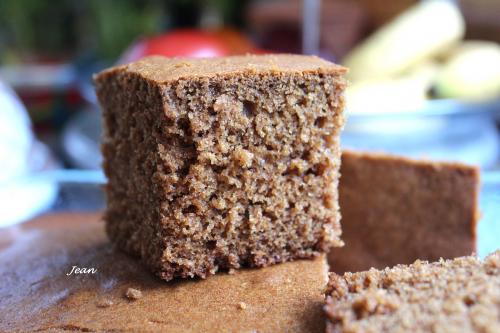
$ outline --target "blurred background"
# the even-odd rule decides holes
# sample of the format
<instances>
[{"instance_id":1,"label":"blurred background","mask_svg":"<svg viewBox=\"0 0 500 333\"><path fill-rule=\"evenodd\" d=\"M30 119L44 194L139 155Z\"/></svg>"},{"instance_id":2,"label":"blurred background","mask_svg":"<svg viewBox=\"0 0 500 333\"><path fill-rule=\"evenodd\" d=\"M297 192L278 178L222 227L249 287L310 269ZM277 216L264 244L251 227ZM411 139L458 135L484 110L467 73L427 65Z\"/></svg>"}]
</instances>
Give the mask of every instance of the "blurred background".
<instances>
[{"instance_id":1,"label":"blurred background","mask_svg":"<svg viewBox=\"0 0 500 333\"><path fill-rule=\"evenodd\" d=\"M0 5L0 227L15 223L47 210L90 210L103 208L103 197L98 185L105 181L100 169L100 112L94 95L91 75L108 66L132 61L151 54L174 56L208 57L252 53L256 54L281 52L314 54L349 67L348 120L342 139L343 148L394 153L414 157L450 161L459 161L482 166L486 197L483 207L498 207L500 192L500 126L500 0L275 0L271 1L255 0L178 0L87 0L1 0Z\"/></svg>"}]
</instances>

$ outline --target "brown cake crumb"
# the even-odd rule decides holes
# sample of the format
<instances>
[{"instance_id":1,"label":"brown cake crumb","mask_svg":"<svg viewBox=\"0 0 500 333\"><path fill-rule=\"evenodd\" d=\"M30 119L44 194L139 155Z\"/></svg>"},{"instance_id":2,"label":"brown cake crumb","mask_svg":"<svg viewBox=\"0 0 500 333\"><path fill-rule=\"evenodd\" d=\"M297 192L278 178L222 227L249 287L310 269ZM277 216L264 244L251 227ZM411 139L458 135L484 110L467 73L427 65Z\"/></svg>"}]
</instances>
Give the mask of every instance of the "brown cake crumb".
<instances>
[{"instance_id":1,"label":"brown cake crumb","mask_svg":"<svg viewBox=\"0 0 500 333\"><path fill-rule=\"evenodd\" d=\"M241 310L243 310L247 308L247 304L243 302L239 302L238 304L238 308Z\"/></svg>"},{"instance_id":2,"label":"brown cake crumb","mask_svg":"<svg viewBox=\"0 0 500 333\"><path fill-rule=\"evenodd\" d=\"M190 67L179 65L189 60L150 57L135 63L106 70L95 77L96 89L103 112L105 134L103 140L104 169L108 179L106 220L108 236L121 248L141 258L157 275L166 280L176 277L205 277L218 271L245 266L260 267L295 259L315 257L335 246L341 246L337 188L340 162L339 136L344 120L343 114L344 68L315 57L288 55L268 55L205 59L189 59Z\"/></svg>"},{"instance_id":3,"label":"brown cake crumb","mask_svg":"<svg viewBox=\"0 0 500 333\"><path fill-rule=\"evenodd\" d=\"M133 288L128 288L125 294L126 297L130 300L136 300L142 298L142 293L140 290Z\"/></svg>"},{"instance_id":4,"label":"brown cake crumb","mask_svg":"<svg viewBox=\"0 0 500 333\"><path fill-rule=\"evenodd\" d=\"M327 332L491 332L500 332L500 250L489 256L482 262L475 257L463 257L452 260L442 260L432 263L418 261L409 266L400 265L382 270L371 269L365 272L355 273L347 273L341 276L331 272L326 309L327 320Z\"/></svg>"}]
</instances>

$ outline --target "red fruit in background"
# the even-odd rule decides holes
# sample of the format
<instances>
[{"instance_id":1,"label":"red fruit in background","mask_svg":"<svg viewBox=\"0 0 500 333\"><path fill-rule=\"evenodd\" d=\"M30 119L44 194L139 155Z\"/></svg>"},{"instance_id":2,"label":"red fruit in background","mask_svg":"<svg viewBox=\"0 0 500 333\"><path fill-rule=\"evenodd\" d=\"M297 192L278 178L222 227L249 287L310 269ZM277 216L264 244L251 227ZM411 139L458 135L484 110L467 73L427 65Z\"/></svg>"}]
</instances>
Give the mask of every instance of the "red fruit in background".
<instances>
[{"instance_id":1,"label":"red fruit in background","mask_svg":"<svg viewBox=\"0 0 500 333\"><path fill-rule=\"evenodd\" d=\"M162 35L147 38L143 38L137 41L128 48L120 59L119 63L127 63L135 61L143 57L151 55L161 55L171 57L212 57L251 53L263 53L263 51L258 50L251 41L238 31L227 28L212 30L207 31L192 29L173 30Z\"/></svg>"},{"instance_id":2,"label":"red fruit in background","mask_svg":"<svg viewBox=\"0 0 500 333\"><path fill-rule=\"evenodd\" d=\"M161 55L171 57L212 57L230 55L229 48L219 39L207 32L193 29L187 30L175 30L165 34L153 37L141 39L133 44L130 48L126 50L119 63L126 63L135 61L143 57L151 55Z\"/></svg>"}]
</instances>

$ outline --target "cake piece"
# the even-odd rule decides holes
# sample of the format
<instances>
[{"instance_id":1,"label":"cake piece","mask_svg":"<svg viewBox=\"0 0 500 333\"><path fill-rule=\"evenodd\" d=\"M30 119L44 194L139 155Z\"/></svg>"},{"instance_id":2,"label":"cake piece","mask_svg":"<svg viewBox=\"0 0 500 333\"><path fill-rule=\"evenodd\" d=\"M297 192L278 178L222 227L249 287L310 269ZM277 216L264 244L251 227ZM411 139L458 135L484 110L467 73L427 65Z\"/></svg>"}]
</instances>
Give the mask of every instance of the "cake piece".
<instances>
[{"instance_id":1,"label":"cake piece","mask_svg":"<svg viewBox=\"0 0 500 333\"><path fill-rule=\"evenodd\" d=\"M0 231L0 332L7 332L187 332L324 332L325 322L322 308L325 301L324 291L328 281L328 268L325 255L312 260L301 260L259 269L238 269L232 274L219 274L208 279L172 281L167 283L154 276L137 261L120 251L116 251L107 238L99 214L62 214L47 216L32 222ZM88 273L81 273L84 267Z\"/></svg>"},{"instance_id":2,"label":"cake piece","mask_svg":"<svg viewBox=\"0 0 500 333\"><path fill-rule=\"evenodd\" d=\"M338 136L344 121L343 112L344 68L315 57L287 55L268 55L202 59L176 59L152 56L135 63L106 70L95 77L96 91L103 110L105 133L103 140L104 169L108 178L106 222L107 234L120 248L141 258L157 275L166 280L176 277L205 277L219 270L244 266L259 267L300 258L310 258L341 244L337 188L340 159Z\"/></svg>"},{"instance_id":3,"label":"cake piece","mask_svg":"<svg viewBox=\"0 0 500 333\"><path fill-rule=\"evenodd\" d=\"M417 261L409 266L400 265L380 271L375 269L359 273L347 273L342 277L334 273L330 275L329 295L325 309L327 317L327 332L335 333L348 332L465 332L500 332L500 250L487 257L483 263L475 257L463 257L452 260L442 260L432 263Z\"/></svg>"},{"instance_id":4,"label":"cake piece","mask_svg":"<svg viewBox=\"0 0 500 333\"><path fill-rule=\"evenodd\" d=\"M339 198L341 210L344 247L340 249L333 249L329 255L330 268L337 273L363 271L372 267L383 268L399 264L409 264L418 259L433 261L443 258L452 258L469 255L476 251L476 224L479 215L477 205L479 181L479 172L478 168L457 163L441 163L415 160L381 154L372 154L344 151L342 155L341 178L339 189Z\"/></svg>"}]
</instances>

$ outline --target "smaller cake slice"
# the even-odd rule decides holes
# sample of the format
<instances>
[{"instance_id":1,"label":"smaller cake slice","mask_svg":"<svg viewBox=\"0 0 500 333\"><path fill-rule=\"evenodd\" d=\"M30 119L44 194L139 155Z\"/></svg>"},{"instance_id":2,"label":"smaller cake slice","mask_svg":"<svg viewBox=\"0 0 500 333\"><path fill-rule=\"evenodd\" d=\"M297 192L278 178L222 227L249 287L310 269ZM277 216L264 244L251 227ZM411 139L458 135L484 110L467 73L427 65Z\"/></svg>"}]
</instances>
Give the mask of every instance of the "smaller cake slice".
<instances>
[{"instance_id":1,"label":"smaller cake slice","mask_svg":"<svg viewBox=\"0 0 500 333\"><path fill-rule=\"evenodd\" d=\"M342 151L341 178L339 186L339 201L342 218L342 237L345 243L345 247L332 249L329 255L329 263L332 270L338 274L368 270L372 267L380 269L400 264L410 264L417 259L435 261L441 258L448 259L470 255L476 251L476 223L479 215L477 205L479 182L479 168L459 163L437 162L380 154Z\"/></svg>"},{"instance_id":2,"label":"smaller cake slice","mask_svg":"<svg viewBox=\"0 0 500 333\"><path fill-rule=\"evenodd\" d=\"M327 332L496 332L500 332L500 250L489 256L482 262L475 257L462 257L452 260L442 260L432 263L418 261L408 266L400 265L382 270L371 269L365 272L355 273L346 273L343 277L331 272L325 311L327 316Z\"/></svg>"}]
</instances>

